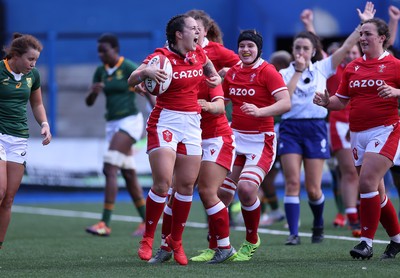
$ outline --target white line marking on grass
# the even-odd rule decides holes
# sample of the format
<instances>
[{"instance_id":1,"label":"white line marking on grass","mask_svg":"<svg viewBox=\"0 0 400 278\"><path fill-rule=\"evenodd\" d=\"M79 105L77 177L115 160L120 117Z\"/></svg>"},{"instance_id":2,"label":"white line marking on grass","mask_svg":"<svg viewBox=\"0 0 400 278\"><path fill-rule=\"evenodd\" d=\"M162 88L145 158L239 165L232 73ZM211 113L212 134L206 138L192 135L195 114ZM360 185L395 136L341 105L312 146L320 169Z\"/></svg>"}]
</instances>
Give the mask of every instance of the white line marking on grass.
<instances>
[{"instance_id":1,"label":"white line marking on grass","mask_svg":"<svg viewBox=\"0 0 400 278\"><path fill-rule=\"evenodd\" d=\"M12 213L20 213L40 215L57 216L77 218L97 219L101 218L101 214L97 213L77 211L46 208L23 206L14 205L12 208ZM113 214L112 218L115 220L125 222L142 222L142 218L133 216L117 215ZM263 228L259 228L258 232L262 234L283 235L289 235L288 231L275 230ZM328 235L323 236L328 239L344 240L351 241L359 241L358 238L342 236ZM200 228L206 228L209 226L205 223L193 222L187 222L186 225L187 227ZM237 226L235 227L231 227L232 230L239 231L246 231L245 227L241 226ZM384 244L388 244L389 241L375 239L373 243ZM299 233L299 236L307 237L311 237L312 233ZM159 224L163 223L161 219Z\"/></svg>"},{"instance_id":2,"label":"white line marking on grass","mask_svg":"<svg viewBox=\"0 0 400 278\"><path fill-rule=\"evenodd\" d=\"M79 211L67 210L56 209L44 208L24 206L12 206L12 212L21 213L40 215L56 216L69 217L77 218L96 219L100 219L102 214L96 213ZM114 215L111 217L115 220L126 222L142 222L142 219L140 217L130 216L118 215Z\"/></svg>"},{"instance_id":3,"label":"white line marking on grass","mask_svg":"<svg viewBox=\"0 0 400 278\"><path fill-rule=\"evenodd\" d=\"M257 232L262 234L283 235L289 235L289 231L274 230L263 228L259 228ZM342 236L330 235L326 235L325 233L324 238L329 239L345 240L350 241L354 241L358 242L360 239L358 238ZM375 239L373 242L376 243L384 244L388 244L390 242L388 241ZM307 233L299 232L299 236L307 237L311 238L312 234L311 233ZM232 229L240 231L246 231L246 228L243 226L239 226Z\"/></svg>"}]
</instances>

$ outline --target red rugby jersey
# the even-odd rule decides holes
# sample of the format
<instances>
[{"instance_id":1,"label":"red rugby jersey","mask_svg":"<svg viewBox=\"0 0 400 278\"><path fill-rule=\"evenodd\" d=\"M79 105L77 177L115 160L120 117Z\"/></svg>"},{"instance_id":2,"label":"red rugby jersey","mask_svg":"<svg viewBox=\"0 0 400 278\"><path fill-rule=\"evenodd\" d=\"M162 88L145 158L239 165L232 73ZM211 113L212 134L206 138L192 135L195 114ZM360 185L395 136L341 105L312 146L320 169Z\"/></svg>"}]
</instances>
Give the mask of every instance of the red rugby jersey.
<instances>
[{"instance_id":1,"label":"red rugby jersey","mask_svg":"<svg viewBox=\"0 0 400 278\"><path fill-rule=\"evenodd\" d=\"M330 77L327 81L327 90L329 91L330 95L335 95L339 86L345 67L345 65L339 65L337 69L336 74ZM329 120L332 121L337 121L344 122L348 123L349 121L350 105L347 105L345 109L334 111L330 111L329 114Z\"/></svg>"},{"instance_id":2,"label":"red rugby jersey","mask_svg":"<svg viewBox=\"0 0 400 278\"><path fill-rule=\"evenodd\" d=\"M275 104L274 94L287 89L287 87L280 73L277 72L274 66L261 59L258 63L252 67L243 67L242 64L233 66L228 72L223 83L223 89L225 94L225 98L231 100L233 108L232 115L232 122L231 127L239 131L262 132L270 132L274 131L274 117L268 117L255 118L243 113L240 108L244 102L251 103L260 108Z\"/></svg>"},{"instance_id":3,"label":"red rugby jersey","mask_svg":"<svg viewBox=\"0 0 400 278\"><path fill-rule=\"evenodd\" d=\"M188 52L185 58L183 57L174 52L173 52L166 48L157 48L154 53L149 55L143 62L143 63L147 64L153 56L161 54L167 57L171 63L173 71L173 77L169 88L161 95L157 96L156 105L159 108L163 108L177 111L190 112L200 112L200 107L197 102L197 96L199 89L199 85L203 80L204 76L203 69L203 65L207 62L207 57L203 50L200 46L197 46L195 51Z\"/></svg>"},{"instance_id":4,"label":"red rugby jersey","mask_svg":"<svg viewBox=\"0 0 400 278\"><path fill-rule=\"evenodd\" d=\"M233 134L225 114L216 115L203 111L201 112L202 118L201 122L202 134L202 138L204 139ZM203 48L208 57L212 62L217 71L218 71L225 67L231 67L237 64L240 60L237 54L218 43L209 41ZM217 98L221 98L224 99L224 94L221 85L213 89L209 88L205 81L203 81L200 86L198 97L200 99L205 99L210 102Z\"/></svg>"},{"instance_id":5,"label":"red rugby jersey","mask_svg":"<svg viewBox=\"0 0 400 278\"><path fill-rule=\"evenodd\" d=\"M344 73L336 96L350 99L350 131L361 131L383 125L389 125L397 122L399 118L398 113L398 98L392 98L384 99L378 96L377 88L385 83L395 88L400 88L400 61L386 51L381 57L376 59L366 60L362 57L355 60L348 64Z\"/></svg>"}]
</instances>

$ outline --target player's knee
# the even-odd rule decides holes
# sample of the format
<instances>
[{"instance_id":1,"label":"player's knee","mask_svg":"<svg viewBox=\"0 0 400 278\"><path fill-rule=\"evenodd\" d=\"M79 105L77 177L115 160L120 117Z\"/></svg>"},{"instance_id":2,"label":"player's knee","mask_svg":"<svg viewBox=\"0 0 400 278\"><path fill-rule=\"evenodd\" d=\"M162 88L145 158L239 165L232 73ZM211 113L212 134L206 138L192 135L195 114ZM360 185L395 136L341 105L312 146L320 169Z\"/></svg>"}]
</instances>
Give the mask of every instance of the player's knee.
<instances>
[{"instance_id":1,"label":"player's knee","mask_svg":"<svg viewBox=\"0 0 400 278\"><path fill-rule=\"evenodd\" d=\"M1 200L1 205L2 209L7 210L11 210L12 205L14 200L14 197L13 197L7 196L9 197L3 197L2 202Z\"/></svg>"},{"instance_id":2,"label":"player's knee","mask_svg":"<svg viewBox=\"0 0 400 278\"><path fill-rule=\"evenodd\" d=\"M153 186L151 188L152 191L156 194L160 196L167 196L169 187L167 184L153 184Z\"/></svg>"},{"instance_id":3,"label":"player's knee","mask_svg":"<svg viewBox=\"0 0 400 278\"><path fill-rule=\"evenodd\" d=\"M239 180L238 187L238 194L239 198L242 203L246 204L254 200L256 196L257 198L258 196L258 188L257 184L253 182L249 182L248 180Z\"/></svg>"},{"instance_id":4,"label":"player's knee","mask_svg":"<svg viewBox=\"0 0 400 278\"><path fill-rule=\"evenodd\" d=\"M122 165L122 169L133 170L135 170L136 169L136 165L135 160L133 155L126 155Z\"/></svg>"},{"instance_id":5,"label":"player's knee","mask_svg":"<svg viewBox=\"0 0 400 278\"><path fill-rule=\"evenodd\" d=\"M126 159L126 155L118 151L114 150L107 150L107 151L104 156L104 163L107 163L111 165L116 166L120 168L123 166Z\"/></svg>"},{"instance_id":6,"label":"player's knee","mask_svg":"<svg viewBox=\"0 0 400 278\"><path fill-rule=\"evenodd\" d=\"M134 182L136 178L137 180L137 175L136 170L132 169L123 169L122 167L121 172L121 173L123 177L126 181L133 182Z\"/></svg>"},{"instance_id":7,"label":"player's knee","mask_svg":"<svg viewBox=\"0 0 400 278\"><path fill-rule=\"evenodd\" d=\"M322 193L322 189L316 186L314 187L308 188L307 191L308 199L313 201L315 200L317 200L321 197Z\"/></svg>"},{"instance_id":8,"label":"player's knee","mask_svg":"<svg viewBox=\"0 0 400 278\"><path fill-rule=\"evenodd\" d=\"M117 178L118 174L118 168L116 166L109 164L104 164L103 169L103 173L106 177L111 178L109 177Z\"/></svg>"},{"instance_id":9,"label":"player's knee","mask_svg":"<svg viewBox=\"0 0 400 278\"><path fill-rule=\"evenodd\" d=\"M0 203L1 205L1 201L4 199L6 192L6 188L4 187L5 188L0 188Z\"/></svg>"},{"instance_id":10,"label":"player's knee","mask_svg":"<svg viewBox=\"0 0 400 278\"><path fill-rule=\"evenodd\" d=\"M216 190L212 189L213 188L203 187L198 187L199 196L203 202L209 200L207 199L216 195Z\"/></svg>"},{"instance_id":11,"label":"player's knee","mask_svg":"<svg viewBox=\"0 0 400 278\"><path fill-rule=\"evenodd\" d=\"M285 182L285 190L288 192L296 192L300 190L300 182L298 181L287 179Z\"/></svg>"}]
</instances>

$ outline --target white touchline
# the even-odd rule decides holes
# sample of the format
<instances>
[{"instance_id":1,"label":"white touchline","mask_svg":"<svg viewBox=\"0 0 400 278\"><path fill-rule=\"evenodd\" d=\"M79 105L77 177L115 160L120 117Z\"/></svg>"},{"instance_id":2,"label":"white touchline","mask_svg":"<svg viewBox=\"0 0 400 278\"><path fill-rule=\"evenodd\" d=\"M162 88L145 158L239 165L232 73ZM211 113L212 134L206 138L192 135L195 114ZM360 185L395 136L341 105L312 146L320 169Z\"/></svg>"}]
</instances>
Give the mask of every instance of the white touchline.
<instances>
[{"instance_id":1,"label":"white touchline","mask_svg":"<svg viewBox=\"0 0 400 278\"><path fill-rule=\"evenodd\" d=\"M12 213L20 213L40 215L58 216L65 217L81 218L92 219L99 219L102 215L99 213L77 211L35 207L14 205L12 208ZM113 214L112 218L117 221L128 222L142 222L142 218L133 216L117 215ZM262 234L283 235L289 235L289 231L284 231L261 228L257 231ZM359 241L358 238L342 236L328 235L323 235L327 239L332 239L352 241ZM185 227L202 228L206 228L209 226L205 223L193 222L187 222ZM374 243L384 244L388 244L390 242L386 240L380 240L374 239ZM245 227L241 226L230 228L237 231L246 231ZM311 237L312 233L299 233L299 236L307 237ZM158 223L161 224L162 220Z\"/></svg>"}]
</instances>

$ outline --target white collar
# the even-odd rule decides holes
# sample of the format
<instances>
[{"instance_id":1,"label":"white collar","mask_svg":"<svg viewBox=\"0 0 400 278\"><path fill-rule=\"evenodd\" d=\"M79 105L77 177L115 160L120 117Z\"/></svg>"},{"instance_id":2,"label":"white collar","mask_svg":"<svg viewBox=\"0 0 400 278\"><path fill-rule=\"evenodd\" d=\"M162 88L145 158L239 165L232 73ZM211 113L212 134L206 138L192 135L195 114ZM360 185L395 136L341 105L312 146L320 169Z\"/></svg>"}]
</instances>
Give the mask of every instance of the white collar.
<instances>
[{"instance_id":1,"label":"white collar","mask_svg":"<svg viewBox=\"0 0 400 278\"><path fill-rule=\"evenodd\" d=\"M22 76L25 74L21 73L18 74L12 71L11 70L11 74L15 77L13 78L17 81L20 81L22 77Z\"/></svg>"},{"instance_id":2,"label":"white collar","mask_svg":"<svg viewBox=\"0 0 400 278\"><path fill-rule=\"evenodd\" d=\"M202 45L202 48L205 48L209 43L209 42L208 38L204 37Z\"/></svg>"},{"instance_id":3,"label":"white collar","mask_svg":"<svg viewBox=\"0 0 400 278\"><path fill-rule=\"evenodd\" d=\"M384 58L389 55L391 54L389 52L385 50L378 58L378 60L380 60ZM364 53L363 58L363 60L366 60L366 56Z\"/></svg>"},{"instance_id":4,"label":"white collar","mask_svg":"<svg viewBox=\"0 0 400 278\"><path fill-rule=\"evenodd\" d=\"M255 69L259 67L264 61L261 57L260 57L256 63L252 66L252 69ZM243 63L241 63L241 68L244 68Z\"/></svg>"}]
</instances>

